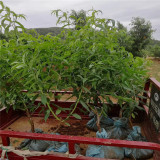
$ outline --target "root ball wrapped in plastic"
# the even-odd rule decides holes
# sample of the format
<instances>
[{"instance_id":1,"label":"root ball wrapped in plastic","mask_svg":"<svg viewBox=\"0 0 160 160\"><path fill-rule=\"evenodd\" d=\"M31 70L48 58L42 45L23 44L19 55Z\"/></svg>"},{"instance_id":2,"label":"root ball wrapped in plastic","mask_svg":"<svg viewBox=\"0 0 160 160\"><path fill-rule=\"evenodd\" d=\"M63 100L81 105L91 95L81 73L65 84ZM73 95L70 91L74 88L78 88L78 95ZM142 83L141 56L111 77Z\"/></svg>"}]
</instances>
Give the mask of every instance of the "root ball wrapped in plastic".
<instances>
[{"instance_id":1,"label":"root ball wrapped in plastic","mask_svg":"<svg viewBox=\"0 0 160 160\"><path fill-rule=\"evenodd\" d=\"M111 118L102 116L100 118L100 124L101 128L105 128L113 125L113 120ZM90 130L97 131L98 131L98 128L96 123L97 121L97 116L95 115L91 117L94 117L92 119L88 121L87 126L86 124L87 128L89 128Z\"/></svg>"},{"instance_id":2,"label":"root ball wrapped in plastic","mask_svg":"<svg viewBox=\"0 0 160 160\"><path fill-rule=\"evenodd\" d=\"M18 148L21 149L29 149L31 151L38 151L43 152L47 150L47 151L51 151L64 153L68 151L68 143L66 142L49 141L43 140L39 140L25 139L20 145ZM44 133L41 129L37 129L36 128L35 133L41 133L43 134ZM58 133L50 133L53 134L59 135Z\"/></svg>"},{"instance_id":3,"label":"root ball wrapped in plastic","mask_svg":"<svg viewBox=\"0 0 160 160\"><path fill-rule=\"evenodd\" d=\"M123 159L124 157L124 148L116 147L107 146L97 145L89 145L86 152L86 156L91 157L101 158L114 159ZM97 131L96 136L97 138L101 138L106 139L108 138L108 135L104 128L103 129L102 127L101 132Z\"/></svg>"},{"instance_id":4,"label":"root ball wrapped in plastic","mask_svg":"<svg viewBox=\"0 0 160 160\"><path fill-rule=\"evenodd\" d=\"M129 148L125 148L125 156L131 158L129 157L134 157L136 159L147 159L151 158L153 154L153 150L145 149ZM141 132L141 128L138 126L134 126L133 129L133 131L128 135L127 140L132 141L147 141L145 137L142 136Z\"/></svg>"},{"instance_id":5,"label":"root ball wrapped in plastic","mask_svg":"<svg viewBox=\"0 0 160 160\"><path fill-rule=\"evenodd\" d=\"M118 139L122 140L127 138L127 137L131 131L131 130L128 125L128 119L126 118L121 118L115 117L114 119L113 117L114 123L112 127L105 127L106 130L108 134L108 138L111 139Z\"/></svg>"}]
</instances>

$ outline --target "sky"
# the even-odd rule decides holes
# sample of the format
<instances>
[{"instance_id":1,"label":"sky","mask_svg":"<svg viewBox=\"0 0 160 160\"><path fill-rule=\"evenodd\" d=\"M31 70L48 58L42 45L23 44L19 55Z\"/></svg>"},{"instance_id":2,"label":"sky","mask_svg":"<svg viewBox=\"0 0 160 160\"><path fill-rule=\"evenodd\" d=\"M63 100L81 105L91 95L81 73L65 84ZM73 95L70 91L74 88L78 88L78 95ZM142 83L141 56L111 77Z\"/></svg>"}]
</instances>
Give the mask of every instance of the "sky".
<instances>
[{"instance_id":1,"label":"sky","mask_svg":"<svg viewBox=\"0 0 160 160\"><path fill-rule=\"evenodd\" d=\"M120 22L129 29L131 20L134 17L141 17L146 19L146 20L151 22L152 26L155 31L153 35L154 40L155 39L160 40L160 0L3 0L4 4L8 6L9 8L17 13L21 14L25 14L27 18L27 21L21 20L22 24L27 28L40 28L55 27L57 18L53 15L51 15L51 11L57 9L61 9L64 11L69 11L72 9L79 11L80 9L88 10L93 8L97 10L101 10L103 13L100 17L113 19Z\"/></svg>"}]
</instances>

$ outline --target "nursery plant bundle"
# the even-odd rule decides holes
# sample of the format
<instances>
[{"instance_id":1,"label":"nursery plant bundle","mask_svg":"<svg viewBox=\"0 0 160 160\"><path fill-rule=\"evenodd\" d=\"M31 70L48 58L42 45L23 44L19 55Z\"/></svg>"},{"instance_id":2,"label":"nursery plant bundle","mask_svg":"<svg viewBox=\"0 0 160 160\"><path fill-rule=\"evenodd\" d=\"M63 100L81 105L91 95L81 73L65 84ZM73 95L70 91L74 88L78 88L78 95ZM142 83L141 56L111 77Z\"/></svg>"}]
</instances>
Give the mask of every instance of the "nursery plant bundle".
<instances>
[{"instance_id":1,"label":"nursery plant bundle","mask_svg":"<svg viewBox=\"0 0 160 160\"><path fill-rule=\"evenodd\" d=\"M137 98L142 98L141 94L143 90L143 85L145 81L146 77L146 71L145 66L147 62L143 59L138 57L134 59L132 53L127 52L124 48L119 45L117 38L117 31L114 25L114 21L110 19L97 18L100 11L92 10L87 11L86 24L82 26L75 27L75 29L68 29L66 33L63 33L63 51L61 55L65 61L65 65L67 66L67 70L64 73L61 80L66 84L70 85L71 88L73 88L73 94L78 97L81 94L80 102L87 110L91 110L95 113L98 113L98 117L103 114L106 116L106 114L109 108L105 103L106 101L112 105L113 104L109 96L113 97L118 99L118 103L122 108L123 112L123 116L128 117L135 117L135 109L141 109L138 105ZM73 15L59 10L57 10L52 12L55 13L58 18L58 23L73 27L73 25L78 23L73 23L76 19L79 23L80 19L75 18L73 22ZM101 107L97 108L98 103L100 103ZM94 105L90 105L91 102Z\"/></svg>"},{"instance_id":2,"label":"nursery plant bundle","mask_svg":"<svg viewBox=\"0 0 160 160\"><path fill-rule=\"evenodd\" d=\"M84 25L77 26L73 30L73 25L77 25L80 23L73 23L73 20L79 22L81 18L76 19L75 17L68 12L64 12L60 10L56 10L52 12L56 15L58 19L57 23L63 24L66 28L57 36L53 36L49 35L43 36L36 33L32 34L24 30L23 24L15 23L11 18L10 20L15 26L14 31L10 31L6 30L6 26L11 27L4 23L7 19L4 15L12 17L11 11L6 8L2 2L1 3L3 16L1 16L3 23L1 23L1 28L4 28L4 33L16 33L7 39L0 40L0 96L1 106L5 106L8 108L25 110L31 121L30 113L33 113L38 107L34 105L34 101L39 97L41 98L41 102L45 107L45 121L49 117L50 113L58 120L63 123L72 115L78 119L82 118L75 112L79 101L87 111L93 111L97 116L97 120L98 122L101 115L107 116L107 112L109 107L105 102L112 104L111 99L107 96L109 95L118 99L118 103L122 108L123 112L123 116L129 117L130 116L134 117L136 108L141 109L138 105L137 98L140 98L143 90L143 86L146 76L145 61L141 58L133 58L132 53L127 52L124 48L119 45L117 38L117 31L114 25L114 21L110 19L98 18L99 11L93 9L88 11L86 16ZM65 108L55 105L52 109L49 102L53 97L52 90L67 90L68 88L72 88L73 92L72 96L76 96L77 98L76 102L69 108ZM69 111L68 115L64 120L58 116L61 112L67 110ZM18 27L22 28L23 32L17 32ZM21 90L27 90L27 93L22 93ZM19 17L17 15L17 23ZM99 103L101 107L98 107Z\"/></svg>"},{"instance_id":3,"label":"nursery plant bundle","mask_svg":"<svg viewBox=\"0 0 160 160\"><path fill-rule=\"evenodd\" d=\"M90 119L87 124L85 130L90 134L92 130L97 132L93 134L98 138L128 140L133 141L146 141L145 137L142 136L140 127L136 126L131 129L128 124L128 120L135 117L138 110L142 109L139 105L140 99L145 98L142 96L144 83L147 77L146 65L148 62L142 58L137 57L133 57L132 53L127 52L124 47L120 46L117 32L120 32L116 29L114 19L99 18L100 11L92 9L86 12L80 11L77 15L75 11L69 12L64 12L60 10L54 10L51 12L57 16L57 23L62 25L63 30L58 36L53 36L49 34L45 35L40 35L35 31L29 31L19 22L19 18L26 18L21 14L17 14L4 5L0 0L0 15L1 23L0 27L6 38L0 40L0 108L5 106L7 111L11 108L14 110L21 110L25 112L30 123L32 132L44 134L47 133L59 135L65 132L58 133L62 128L66 131L66 125L70 125L67 120L72 116L78 119L82 119L77 110L83 110L83 114L89 114ZM84 149L86 152L86 156L93 157L112 158L137 157L135 158L152 157L153 150L136 149L132 149L120 147L108 146L89 145ZM69 151L69 143L67 142L37 140L25 139L20 145L18 149L28 149L31 151L51 151L65 153ZM34 123L32 119L32 114L39 108L40 112L44 112L44 120L46 121L51 114L55 118L52 120L56 123L56 127L51 126L49 131L44 131L34 127ZM68 107L59 106L55 99L61 98L52 92L66 90L72 90L71 96L63 101L66 101L72 97L76 97L74 102ZM120 113L120 117L109 117L108 111L115 106L112 101L111 97L116 99L121 109ZM77 154L81 153L80 151L81 147L79 144L75 144L74 148ZM76 130L75 123L71 123L71 128ZM37 106L34 104L38 97L40 100ZM65 116L60 116L60 113L65 113Z\"/></svg>"}]
</instances>

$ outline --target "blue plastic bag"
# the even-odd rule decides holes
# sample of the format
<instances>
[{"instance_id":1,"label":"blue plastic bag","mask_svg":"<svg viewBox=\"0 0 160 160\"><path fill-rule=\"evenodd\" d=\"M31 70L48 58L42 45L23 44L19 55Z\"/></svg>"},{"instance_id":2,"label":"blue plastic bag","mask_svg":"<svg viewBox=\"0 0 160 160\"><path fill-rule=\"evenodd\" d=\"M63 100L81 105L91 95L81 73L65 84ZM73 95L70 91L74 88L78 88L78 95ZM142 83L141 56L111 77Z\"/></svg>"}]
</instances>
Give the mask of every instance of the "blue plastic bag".
<instances>
[{"instance_id":1,"label":"blue plastic bag","mask_svg":"<svg viewBox=\"0 0 160 160\"><path fill-rule=\"evenodd\" d=\"M25 139L20 145L18 148L19 149L27 149L37 151L43 151L50 145L49 142L50 141L35 140L29 139ZM40 129L35 129L35 133L45 133Z\"/></svg>"},{"instance_id":2,"label":"blue plastic bag","mask_svg":"<svg viewBox=\"0 0 160 160\"><path fill-rule=\"evenodd\" d=\"M129 157L134 157L136 159L146 159L151 158L153 154L153 150L145 149L128 148L125 148L125 156L131 158ZM134 126L133 129L133 131L128 135L127 140L132 141L146 141L145 137L142 136L141 132L141 128L138 126Z\"/></svg>"},{"instance_id":3,"label":"blue plastic bag","mask_svg":"<svg viewBox=\"0 0 160 160\"><path fill-rule=\"evenodd\" d=\"M56 152L65 153L68 151L68 144L69 143L65 142L52 141L52 142L48 148L47 151L51 152L52 151ZM77 144L75 144L75 150L77 154L80 154L80 146ZM57 133L56 133L56 135L61 135ZM54 134L53 132L52 134Z\"/></svg>"},{"instance_id":4,"label":"blue plastic bag","mask_svg":"<svg viewBox=\"0 0 160 160\"><path fill-rule=\"evenodd\" d=\"M30 144L29 145L29 150L32 151L38 151L43 152L50 146L50 142L49 141L41 140L32 140Z\"/></svg>"},{"instance_id":5,"label":"blue plastic bag","mask_svg":"<svg viewBox=\"0 0 160 160\"><path fill-rule=\"evenodd\" d=\"M101 116L100 119L100 124L101 128L106 128L113 125L113 120L108 117ZM97 121L97 117L95 114L94 117L90 120L88 122L86 126L88 126L86 127L92 130L97 131L98 129L96 122Z\"/></svg>"},{"instance_id":6,"label":"blue plastic bag","mask_svg":"<svg viewBox=\"0 0 160 160\"><path fill-rule=\"evenodd\" d=\"M121 118L115 117L114 119L113 117L114 123L115 124L111 127L107 127L105 128L108 134L108 138L111 139L122 139L120 140L126 139L129 134L131 131L131 130L128 125L128 119L126 118Z\"/></svg>"},{"instance_id":7,"label":"blue plastic bag","mask_svg":"<svg viewBox=\"0 0 160 160\"><path fill-rule=\"evenodd\" d=\"M86 151L86 156L89 157L103 158L104 158L104 151L103 147L105 146L95 145L89 145Z\"/></svg>"},{"instance_id":8,"label":"blue plastic bag","mask_svg":"<svg viewBox=\"0 0 160 160\"><path fill-rule=\"evenodd\" d=\"M124 159L124 157L125 153L124 148L118 147L104 146L104 157L110 159L120 159L120 160Z\"/></svg>"},{"instance_id":9,"label":"blue plastic bag","mask_svg":"<svg viewBox=\"0 0 160 160\"><path fill-rule=\"evenodd\" d=\"M86 151L86 156L89 157L104 158L104 146L98 145L89 145ZM103 139L107 138L107 134L105 130L105 129L102 128L101 133L98 132L100 131L97 131L96 136L98 138L105 138Z\"/></svg>"},{"instance_id":10,"label":"blue plastic bag","mask_svg":"<svg viewBox=\"0 0 160 160\"><path fill-rule=\"evenodd\" d=\"M124 157L124 149L119 147L104 146L98 145L89 145L86 152L86 156L91 157L101 158L116 159L123 159ZM108 137L107 133L103 127L101 133L98 131L97 130L96 137L99 138L107 139Z\"/></svg>"},{"instance_id":11,"label":"blue plastic bag","mask_svg":"<svg viewBox=\"0 0 160 160\"><path fill-rule=\"evenodd\" d=\"M68 143L64 142L56 142L54 143L46 150L50 152L51 151L63 153L66 153L68 150Z\"/></svg>"},{"instance_id":12,"label":"blue plastic bag","mask_svg":"<svg viewBox=\"0 0 160 160\"><path fill-rule=\"evenodd\" d=\"M65 153L68 151L68 143L62 142L53 141L39 140L25 139L20 145L18 148L21 149L26 148L24 149L29 149L31 151L38 151L43 152L47 150L50 151ZM35 133L45 133L40 129L35 129ZM59 135L58 133L50 133L53 134Z\"/></svg>"}]
</instances>

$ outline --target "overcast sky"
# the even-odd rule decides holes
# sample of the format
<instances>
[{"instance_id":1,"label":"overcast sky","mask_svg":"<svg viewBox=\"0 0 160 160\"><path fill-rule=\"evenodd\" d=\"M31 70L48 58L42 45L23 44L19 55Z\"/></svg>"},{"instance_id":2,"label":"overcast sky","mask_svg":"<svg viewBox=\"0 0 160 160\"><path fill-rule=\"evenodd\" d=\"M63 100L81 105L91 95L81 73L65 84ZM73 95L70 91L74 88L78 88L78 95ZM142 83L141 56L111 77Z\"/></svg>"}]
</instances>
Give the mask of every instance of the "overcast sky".
<instances>
[{"instance_id":1,"label":"overcast sky","mask_svg":"<svg viewBox=\"0 0 160 160\"><path fill-rule=\"evenodd\" d=\"M153 34L153 38L160 40L160 0L3 0L4 4L11 8L11 10L15 11L17 13L22 13L26 15L27 17L27 21L20 21L23 23L26 28L40 28L51 27L56 26L56 18L53 14L51 17L51 11L55 9L61 9L65 11L70 11L71 9L78 10L85 9L83 10L88 10L92 8L92 7L97 10L101 10L103 12L102 17L105 18L109 18L120 21L122 23L129 28L129 24L133 16L134 17L138 17L136 16L142 17L148 20L152 23L153 29L156 29L155 33Z\"/></svg>"}]
</instances>

